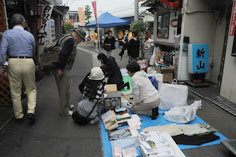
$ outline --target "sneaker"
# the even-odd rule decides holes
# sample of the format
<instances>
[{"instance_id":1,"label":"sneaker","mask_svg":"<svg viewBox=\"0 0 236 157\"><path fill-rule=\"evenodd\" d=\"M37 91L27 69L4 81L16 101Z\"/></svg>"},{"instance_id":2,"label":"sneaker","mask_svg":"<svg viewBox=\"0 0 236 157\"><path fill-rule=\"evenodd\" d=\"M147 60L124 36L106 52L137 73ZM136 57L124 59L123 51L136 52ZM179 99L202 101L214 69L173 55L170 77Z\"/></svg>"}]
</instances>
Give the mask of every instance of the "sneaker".
<instances>
[{"instance_id":1,"label":"sneaker","mask_svg":"<svg viewBox=\"0 0 236 157\"><path fill-rule=\"evenodd\" d=\"M99 118L98 117L94 118L92 121L91 119L89 123L92 125L98 122L99 120Z\"/></svg>"},{"instance_id":2,"label":"sneaker","mask_svg":"<svg viewBox=\"0 0 236 157\"><path fill-rule=\"evenodd\" d=\"M72 104L70 104L69 107L70 110L73 110L74 109L74 105Z\"/></svg>"},{"instance_id":3,"label":"sneaker","mask_svg":"<svg viewBox=\"0 0 236 157\"><path fill-rule=\"evenodd\" d=\"M71 116L73 113L73 111L69 110L68 112L63 115L67 116Z\"/></svg>"},{"instance_id":4,"label":"sneaker","mask_svg":"<svg viewBox=\"0 0 236 157\"><path fill-rule=\"evenodd\" d=\"M24 118L23 117L21 118L15 118L15 121L20 124L23 123Z\"/></svg>"}]
</instances>

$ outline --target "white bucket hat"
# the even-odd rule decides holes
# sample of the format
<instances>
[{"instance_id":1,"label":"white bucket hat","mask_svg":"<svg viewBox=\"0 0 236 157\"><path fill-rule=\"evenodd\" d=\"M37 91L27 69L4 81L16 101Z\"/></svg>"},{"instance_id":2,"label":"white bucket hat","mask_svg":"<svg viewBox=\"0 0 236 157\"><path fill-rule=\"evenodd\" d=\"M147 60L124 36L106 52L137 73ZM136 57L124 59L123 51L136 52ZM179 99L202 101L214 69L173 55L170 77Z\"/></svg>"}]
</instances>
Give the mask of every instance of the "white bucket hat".
<instances>
[{"instance_id":1,"label":"white bucket hat","mask_svg":"<svg viewBox=\"0 0 236 157\"><path fill-rule=\"evenodd\" d=\"M90 74L89 79L94 80L100 80L104 79L104 75L102 69L99 67L94 67L93 69L92 67Z\"/></svg>"}]
</instances>

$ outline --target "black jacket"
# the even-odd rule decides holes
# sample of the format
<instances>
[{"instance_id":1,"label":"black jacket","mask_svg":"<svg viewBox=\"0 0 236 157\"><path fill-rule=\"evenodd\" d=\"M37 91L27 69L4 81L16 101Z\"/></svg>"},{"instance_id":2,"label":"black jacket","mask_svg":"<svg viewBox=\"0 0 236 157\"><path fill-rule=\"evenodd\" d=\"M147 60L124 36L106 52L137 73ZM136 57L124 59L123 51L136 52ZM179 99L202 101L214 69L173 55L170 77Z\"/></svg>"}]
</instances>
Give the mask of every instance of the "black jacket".
<instances>
[{"instance_id":1,"label":"black jacket","mask_svg":"<svg viewBox=\"0 0 236 157\"><path fill-rule=\"evenodd\" d=\"M117 86L119 86L123 84L123 81L122 76L120 71L120 67L117 64L114 57L110 56L109 55L108 60L109 60L107 64L102 65L101 68L103 71L106 77L108 77L108 82L106 83L111 84L117 84Z\"/></svg>"},{"instance_id":2,"label":"black jacket","mask_svg":"<svg viewBox=\"0 0 236 157\"><path fill-rule=\"evenodd\" d=\"M127 44L128 56L130 56L134 58L139 57L139 40L137 40L131 39Z\"/></svg>"},{"instance_id":3,"label":"black jacket","mask_svg":"<svg viewBox=\"0 0 236 157\"><path fill-rule=\"evenodd\" d=\"M115 49L115 43L116 41L114 37L108 38L107 36L104 41L104 48L107 52L108 51ZM112 44L109 46L105 44L107 44Z\"/></svg>"}]
</instances>

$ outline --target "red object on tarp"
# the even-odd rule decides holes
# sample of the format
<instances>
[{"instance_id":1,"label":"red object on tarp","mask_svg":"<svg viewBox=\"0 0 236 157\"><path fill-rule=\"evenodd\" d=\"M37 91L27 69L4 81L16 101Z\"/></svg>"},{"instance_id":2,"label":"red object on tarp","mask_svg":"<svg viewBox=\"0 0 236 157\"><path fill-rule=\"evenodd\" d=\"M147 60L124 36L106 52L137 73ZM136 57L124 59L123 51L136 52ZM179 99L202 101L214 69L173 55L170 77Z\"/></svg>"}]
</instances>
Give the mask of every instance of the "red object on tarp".
<instances>
[{"instance_id":1,"label":"red object on tarp","mask_svg":"<svg viewBox=\"0 0 236 157\"><path fill-rule=\"evenodd\" d=\"M182 7L182 0L160 0L160 1L163 5L169 9L178 9Z\"/></svg>"}]
</instances>

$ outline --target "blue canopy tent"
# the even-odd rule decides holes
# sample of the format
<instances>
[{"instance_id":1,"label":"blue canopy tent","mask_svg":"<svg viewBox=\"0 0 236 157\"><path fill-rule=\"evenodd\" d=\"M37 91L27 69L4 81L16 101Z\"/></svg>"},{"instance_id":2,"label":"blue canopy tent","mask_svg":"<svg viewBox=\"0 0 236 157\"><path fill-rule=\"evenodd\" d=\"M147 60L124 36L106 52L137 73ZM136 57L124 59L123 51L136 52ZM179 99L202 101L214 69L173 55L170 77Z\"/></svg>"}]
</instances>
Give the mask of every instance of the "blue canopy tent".
<instances>
[{"instance_id":1,"label":"blue canopy tent","mask_svg":"<svg viewBox=\"0 0 236 157\"><path fill-rule=\"evenodd\" d=\"M98 17L98 27L100 28L109 27L118 26L130 24L130 21L121 19L110 14L111 13L105 12L107 13L104 13ZM90 23L85 25L85 27L92 28L97 27L96 21L94 21Z\"/></svg>"}]
</instances>

